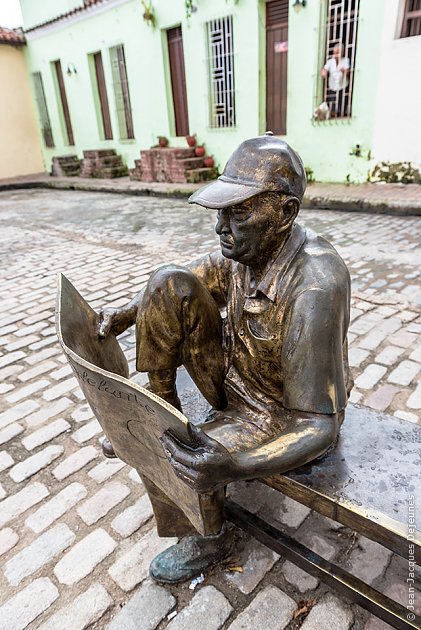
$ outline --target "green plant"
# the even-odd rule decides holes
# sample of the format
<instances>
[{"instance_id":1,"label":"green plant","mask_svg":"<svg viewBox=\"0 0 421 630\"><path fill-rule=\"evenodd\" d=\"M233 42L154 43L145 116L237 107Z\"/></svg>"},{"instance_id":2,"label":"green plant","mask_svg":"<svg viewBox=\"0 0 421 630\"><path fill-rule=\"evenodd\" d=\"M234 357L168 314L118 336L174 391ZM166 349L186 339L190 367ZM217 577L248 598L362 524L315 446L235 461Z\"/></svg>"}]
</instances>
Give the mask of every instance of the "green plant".
<instances>
[{"instance_id":1,"label":"green plant","mask_svg":"<svg viewBox=\"0 0 421 630\"><path fill-rule=\"evenodd\" d=\"M362 157L362 149L360 144L356 144L355 147L352 148L349 154L350 156L361 157Z\"/></svg>"},{"instance_id":2,"label":"green plant","mask_svg":"<svg viewBox=\"0 0 421 630\"><path fill-rule=\"evenodd\" d=\"M191 16L194 7L193 0L185 0L185 5L186 17L188 20ZM196 0L197 3L198 0Z\"/></svg>"},{"instance_id":3,"label":"green plant","mask_svg":"<svg viewBox=\"0 0 421 630\"><path fill-rule=\"evenodd\" d=\"M152 0L141 0L142 5L144 9L143 18L146 23L154 28L156 27L156 17L154 8L152 4Z\"/></svg>"},{"instance_id":4,"label":"green plant","mask_svg":"<svg viewBox=\"0 0 421 630\"><path fill-rule=\"evenodd\" d=\"M368 181L373 182L400 183L407 184L412 183L421 184L421 172L417 167L412 166L411 162L406 161L395 163L391 163L386 161L375 165L368 175Z\"/></svg>"},{"instance_id":5,"label":"green plant","mask_svg":"<svg viewBox=\"0 0 421 630\"><path fill-rule=\"evenodd\" d=\"M307 183L313 183L315 180L314 172L312 168L307 166L304 166L307 179Z\"/></svg>"}]
</instances>

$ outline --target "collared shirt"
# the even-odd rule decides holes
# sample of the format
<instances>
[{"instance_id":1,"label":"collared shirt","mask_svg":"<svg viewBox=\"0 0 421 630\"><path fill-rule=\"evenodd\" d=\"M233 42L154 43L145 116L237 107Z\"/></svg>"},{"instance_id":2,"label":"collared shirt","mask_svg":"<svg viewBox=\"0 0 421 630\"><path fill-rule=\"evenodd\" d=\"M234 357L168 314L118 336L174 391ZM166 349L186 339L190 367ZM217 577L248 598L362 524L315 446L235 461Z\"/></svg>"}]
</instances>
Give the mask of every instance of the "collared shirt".
<instances>
[{"instance_id":1,"label":"collared shirt","mask_svg":"<svg viewBox=\"0 0 421 630\"><path fill-rule=\"evenodd\" d=\"M333 246L313 232L295 224L289 237L277 258L255 289L251 289L251 271L249 267L225 258L220 253L208 255L190 267L208 288L221 308L226 307L224 343L227 369L225 387L229 404L223 415L238 414L265 432L273 433L275 419L285 417L285 410L295 410L325 414L340 412L346 405L349 387L349 380L346 338L349 320L350 302L350 280L347 268Z\"/></svg>"},{"instance_id":2,"label":"collared shirt","mask_svg":"<svg viewBox=\"0 0 421 630\"><path fill-rule=\"evenodd\" d=\"M347 73L340 70L349 70L350 66L350 62L349 58L345 57L341 58L337 64L336 58L330 57L323 68L329 72L328 81L328 88L331 90L338 91L347 87L348 83L348 78Z\"/></svg>"}]
</instances>

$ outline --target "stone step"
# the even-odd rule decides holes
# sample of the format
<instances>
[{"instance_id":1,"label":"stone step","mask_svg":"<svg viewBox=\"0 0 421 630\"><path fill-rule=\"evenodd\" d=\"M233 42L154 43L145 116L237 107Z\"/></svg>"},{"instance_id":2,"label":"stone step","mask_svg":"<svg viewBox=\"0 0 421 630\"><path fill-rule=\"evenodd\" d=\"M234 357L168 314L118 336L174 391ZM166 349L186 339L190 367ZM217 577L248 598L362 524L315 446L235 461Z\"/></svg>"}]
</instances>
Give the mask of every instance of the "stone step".
<instances>
[{"instance_id":1,"label":"stone step","mask_svg":"<svg viewBox=\"0 0 421 630\"><path fill-rule=\"evenodd\" d=\"M122 157L119 155L114 155L112 156L106 156L98 158L95 162L96 165L101 168L104 167L112 167L117 166L115 167L123 166Z\"/></svg>"},{"instance_id":2,"label":"stone step","mask_svg":"<svg viewBox=\"0 0 421 630\"><path fill-rule=\"evenodd\" d=\"M116 155L116 150L114 149L101 149L99 150L87 150L83 151L83 156L88 159L97 158Z\"/></svg>"},{"instance_id":3,"label":"stone step","mask_svg":"<svg viewBox=\"0 0 421 630\"><path fill-rule=\"evenodd\" d=\"M105 168L101 169L99 177L106 178L114 178L123 177L128 175L128 170L126 166L122 165L118 167L113 167Z\"/></svg>"},{"instance_id":4,"label":"stone step","mask_svg":"<svg viewBox=\"0 0 421 630\"><path fill-rule=\"evenodd\" d=\"M190 170L203 168L204 164L203 163L203 157L189 157L191 158L180 159L179 158L178 163L182 166L185 171Z\"/></svg>"},{"instance_id":5,"label":"stone step","mask_svg":"<svg viewBox=\"0 0 421 630\"><path fill-rule=\"evenodd\" d=\"M196 169L188 170L185 172L186 178L187 183L198 183L215 179L218 177L218 171L216 167L208 168L205 167Z\"/></svg>"}]
</instances>

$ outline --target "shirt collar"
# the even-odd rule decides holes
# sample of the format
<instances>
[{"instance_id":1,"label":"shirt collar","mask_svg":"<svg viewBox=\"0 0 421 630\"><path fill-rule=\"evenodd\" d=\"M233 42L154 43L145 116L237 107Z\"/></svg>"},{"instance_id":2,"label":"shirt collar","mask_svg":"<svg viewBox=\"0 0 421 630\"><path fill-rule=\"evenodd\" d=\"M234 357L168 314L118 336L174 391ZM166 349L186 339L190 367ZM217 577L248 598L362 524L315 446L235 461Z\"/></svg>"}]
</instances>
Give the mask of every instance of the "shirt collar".
<instances>
[{"instance_id":1,"label":"shirt collar","mask_svg":"<svg viewBox=\"0 0 421 630\"><path fill-rule=\"evenodd\" d=\"M250 268L245 266L245 280L246 296L249 298L258 298L260 293L267 297L270 301L275 302L278 291L279 284L284 277L292 261L304 243L306 236L306 232L304 228L298 224L294 224L289 237L278 255L265 275L259 283L254 292L249 292L250 282Z\"/></svg>"}]
</instances>

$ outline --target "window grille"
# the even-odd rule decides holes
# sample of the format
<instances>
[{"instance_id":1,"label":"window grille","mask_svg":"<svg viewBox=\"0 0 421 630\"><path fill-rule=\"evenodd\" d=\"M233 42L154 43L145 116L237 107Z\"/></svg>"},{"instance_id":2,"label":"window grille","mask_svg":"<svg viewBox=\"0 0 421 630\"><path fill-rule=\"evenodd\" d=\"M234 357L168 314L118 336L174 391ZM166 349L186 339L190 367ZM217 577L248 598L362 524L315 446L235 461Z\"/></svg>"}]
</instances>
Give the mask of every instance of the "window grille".
<instances>
[{"instance_id":1,"label":"window grille","mask_svg":"<svg viewBox=\"0 0 421 630\"><path fill-rule=\"evenodd\" d=\"M207 23L209 84L210 98L210 126L215 128L234 127L236 123L235 96L233 40L233 24L232 15L222 18L216 19Z\"/></svg>"},{"instance_id":2,"label":"window grille","mask_svg":"<svg viewBox=\"0 0 421 630\"><path fill-rule=\"evenodd\" d=\"M357 36L359 5L359 0L327 0L327 13L325 35L324 58L321 66L328 72L322 83L321 100L327 103L331 118L347 118L351 116L352 110L352 99ZM333 59L334 49L339 46L341 50L341 58L339 62Z\"/></svg>"},{"instance_id":3,"label":"window grille","mask_svg":"<svg viewBox=\"0 0 421 630\"><path fill-rule=\"evenodd\" d=\"M32 74L35 94L35 98L37 106L42 134L46 147L55 147L54 143L50 120L47 105L41 72L37 72Z\"/></svg>"},{"instance_id":4,"label":"window grille","mask_svg":"<svg viewBox=\"0 0 421 630\"><path fill-rule=\"evenodd\" d=\"M134 132L132 114L125 58L124 49L123 44L110 48L110 54L116 110L120 134L120 139L134 139Z\"/></svg>"},{"instance_id":5,"label":"window grille","mask_svg":"<svg viewBox=\"0 0 421 630\"><path fill-rule=\"evenodd\" d=\"M406 0L403 21L402 26L401 37L404 38L414 36L421 35L421 0Z\"/></svg>"}]
</instances>

